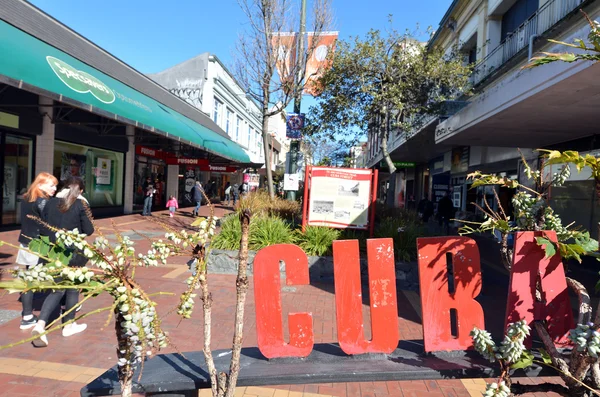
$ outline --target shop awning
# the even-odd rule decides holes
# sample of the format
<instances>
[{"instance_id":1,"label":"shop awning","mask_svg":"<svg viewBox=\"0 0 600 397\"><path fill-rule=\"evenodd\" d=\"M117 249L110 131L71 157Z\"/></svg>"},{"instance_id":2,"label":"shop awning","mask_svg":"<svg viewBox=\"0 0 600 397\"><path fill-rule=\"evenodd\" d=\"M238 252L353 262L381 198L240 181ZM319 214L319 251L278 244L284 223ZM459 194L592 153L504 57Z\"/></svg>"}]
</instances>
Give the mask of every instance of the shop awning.
<instances>
[{"instance_id":1,"label":"shop awning","mask_svg":"<svg viewBox=\"0 0 600 397\"><path fill-rule=\"evenodd\" d=\"M19 88L39 93L59 101L68 103L94 113L148 130L197 147L235 162L249 163L250 159L246 152L239 145L115 79L1 20L0 21L0 81Z\"/></svg>"}]
</instances>

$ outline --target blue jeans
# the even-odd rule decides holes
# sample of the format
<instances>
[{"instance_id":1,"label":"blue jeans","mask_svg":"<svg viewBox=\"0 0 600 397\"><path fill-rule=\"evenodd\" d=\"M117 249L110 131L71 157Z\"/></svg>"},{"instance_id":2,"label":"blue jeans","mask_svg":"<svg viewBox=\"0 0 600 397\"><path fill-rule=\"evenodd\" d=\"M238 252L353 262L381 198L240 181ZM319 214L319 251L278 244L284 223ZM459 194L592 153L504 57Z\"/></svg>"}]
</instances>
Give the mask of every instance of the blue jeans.
<instances>
[{"instance_id":1,"label":"blue jeans","mask_svg":"<svg viewBox=\"0 0 600 397\"><path fill-rule=\"evenodd\" d=\"M198 215L200 207L201 207L201 201L196 201L196 207L194 209L194 215Z\"/></svg>"},{"instance_id":2,"label":"blue jeans","mask_svg":"<svg viewBox=\"0 0 600 397\"><path fill-rule=\"evenodd\" d=\"M144 200L143 216L144 215L151 215L153 197L149 196L146 196Z\"/></svg>"}]
</instances>

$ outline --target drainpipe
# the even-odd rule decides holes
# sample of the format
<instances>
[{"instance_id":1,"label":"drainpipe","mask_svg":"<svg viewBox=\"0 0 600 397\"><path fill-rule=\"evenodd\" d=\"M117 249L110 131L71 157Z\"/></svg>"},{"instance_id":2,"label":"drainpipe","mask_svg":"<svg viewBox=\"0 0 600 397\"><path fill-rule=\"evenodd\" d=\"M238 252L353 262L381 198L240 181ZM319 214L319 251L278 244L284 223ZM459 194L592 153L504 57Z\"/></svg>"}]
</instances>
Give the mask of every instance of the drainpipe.
<instances>
[{"instance_id":1,"label":"drainpipe","mask_svg":"<svg viewBox=\"0 0 600 397\"><path fill-rule=\"evenodd\" d=\"M540 37L540 36L536 34L532 34L529 38L528 58L528 62L530 62L532 58L533 54L533 43L535 38Z\"/></svg>"}]
</instances>

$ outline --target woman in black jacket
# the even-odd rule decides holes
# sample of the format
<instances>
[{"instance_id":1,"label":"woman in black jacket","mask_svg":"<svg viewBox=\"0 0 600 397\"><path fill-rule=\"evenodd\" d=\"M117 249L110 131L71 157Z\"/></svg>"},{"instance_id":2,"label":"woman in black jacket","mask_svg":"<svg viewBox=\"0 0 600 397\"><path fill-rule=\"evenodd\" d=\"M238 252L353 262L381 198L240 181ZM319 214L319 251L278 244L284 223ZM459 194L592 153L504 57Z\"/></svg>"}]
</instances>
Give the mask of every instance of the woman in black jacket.
<instances>
[{"instance_id":1,"label":"woman in black jacket","mask_svg":"<svg viewBox=\"0 0 600 397\"><path fill-rule=\"evenodd\" d=\"M86 212L87 202L82 195L84 191L84 183L80 178L72 177L66 181L64 188L67 192L61 191L58 197L50 199L44 209L44 218L48 224L60 229L70 230L77 229L88 236L94 233L94 227ZM79 294L78 289L57 290L49 294L42 306L37 324L32 331L32 335L39 335L43 333L50 316L59 306L64 295L65 298L65 311L68 311L77 305ZM65 326L62 332L63 336L67 337L83 331L87 328L87 324L78 324L74 322ZM68 265L74 267L80 267L86 265L87 259L82 254L74 253ZM44 347L48 345L47 335L42 335L33 341L35 347ZM52 242L56 241L55 233L44 229L42 233L47 234ZM73 320L75 316L75 309L64 317L65 322Z\"/></svg>"},{"instance_id":2,"label":"woman in black jacket","mask_svg":"<svg viewBox=\"0 0 600 397\"><path fill-rule=\"evenodd\" d=\"M28 267L37 265L39 261L38 256L24 249L29 245L31 239L37 239L40 235L40 223L37 221L28 217L29 214L41 219L44 207L49 198L54 195L58 181L54 176L45 172L41 172L37 176L24 195L21 204L21 231L18 240L21 246L17 256L16 263L23 266ZM38 319L33 313L33 292L29 291L21 294L22 309L22 319L20 325L20 329L28 329L35 326Z\"/></svg>"}]
</instances>

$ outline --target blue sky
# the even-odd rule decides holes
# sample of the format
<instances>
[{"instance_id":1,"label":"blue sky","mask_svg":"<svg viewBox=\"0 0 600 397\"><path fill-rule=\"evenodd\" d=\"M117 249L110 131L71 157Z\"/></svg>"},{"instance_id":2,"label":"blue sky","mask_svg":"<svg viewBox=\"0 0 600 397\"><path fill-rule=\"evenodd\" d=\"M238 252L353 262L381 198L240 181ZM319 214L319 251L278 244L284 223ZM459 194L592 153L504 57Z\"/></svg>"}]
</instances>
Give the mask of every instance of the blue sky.
<instances>
[{"instance_id":1,"label":"blue sky","mask_svg":"<svg viewBox=\"0 0 600 397\"><path fill-rule=\"evenodd\" d=\"M173 0L169 2L162 0L31 0L33 4L142 73L155 73L207 51L217 55L227 65L231 64L238 34L243 31L246 21L236 0ZM388 15L393 14L393 27L403 32L405 28L414 29L418 22L423 29L430 25L436 28L452 0L426 0L419 2L411 0L331 0L335 18L334 29L339 31L341 39L364 34L370 29L385 29L389 27ZM302 111L306 111L308 106L302 106ZM308 0L309 8L312 0Z\"/></svg>"}]
</instances>

